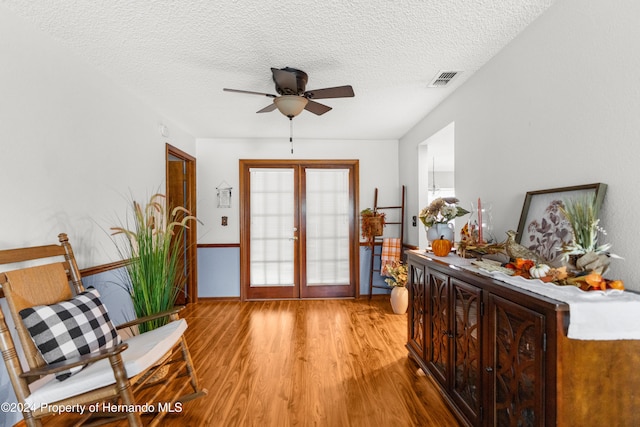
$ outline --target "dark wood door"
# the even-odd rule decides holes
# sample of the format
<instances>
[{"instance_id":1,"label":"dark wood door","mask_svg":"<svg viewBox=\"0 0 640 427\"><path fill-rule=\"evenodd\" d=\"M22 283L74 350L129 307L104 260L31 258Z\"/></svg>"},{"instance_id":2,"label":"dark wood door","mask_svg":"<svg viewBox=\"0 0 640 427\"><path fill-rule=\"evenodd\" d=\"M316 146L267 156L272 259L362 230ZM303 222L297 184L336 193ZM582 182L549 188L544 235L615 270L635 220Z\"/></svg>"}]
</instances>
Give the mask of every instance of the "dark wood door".
<instances>
[{"instance_id":1,"label":"dark wood door","mask_svg":"<svg viewBox=\"0 0 640 427\"><path fill-rule=\"evenodd\" d=\"M196 216L196 205L195 158L168 144L166 144L166 192L168 205L171 209L178 206L186 208L192 215ZM197 239L196 232L197 228L196 224L190 224L189 228L184 230L182 235L172 243L180 248L181 255L179 259L179 271L181 272L180 289L177 295L176 304L181 305L197 301L197 249L196 245Z\"/></svg>"},{"instance_id":2,"label":"dark wood door","mask_svg":"<svg viewBox=\"0 0 640 427\"><path fill-rule=\"evenodd\" d=\"M427 353L428 342L426 339L425 324L427 316L426 309L426 275L424 266L409 263L409 291L410 299L408 321L408 343L420 358L424 360Z\"/></svg>"},{"instance_id":3,"label":"dark wood door","mask_svg":"<svg viewBox=\"0 0 640 427\"><path fill-rule=\"evenodd\" d=\"M449 378L450 372L450 347L453 336L451 328L450 314L450 302L449 281L448 276L434 270L430 270L428 276L429 283L428 296L429 300L430 322L427 339L431 342L431 351L428 355L428 363L435 378L441 383L443 387L448 387L450 382Z\"/></svg>"},{"instance_id":4,"label":"dark wood door","mask_svg":"<svg viewBox=\"0 0 640 427\"><path fill-rule=\"evenodd\" d=\"M482 330L482 290L475 286L455 278L450 278L453 313L453 332L454 338L451 348L452 377L451 392L452 396L458 407L462 410L469 421L474 425L479 425L480 408L482 404L482 356L481 345L483 337Z\"/></svg>"},{"instance_id":5,"label":"dark wood door","mask_svg":"<svg viewBox=\"0 0 640 427\"><path fill-rule=\"evenodd\" d=\"M492 294L489 297L489 318L490 330L488 335L494 340L491 344L492 358L485 370L489 373L489 395L492 400L490 404L493 409L490 414L489 425L534 427L544 425L544 315Z\"/></svg>"}]
</instances>

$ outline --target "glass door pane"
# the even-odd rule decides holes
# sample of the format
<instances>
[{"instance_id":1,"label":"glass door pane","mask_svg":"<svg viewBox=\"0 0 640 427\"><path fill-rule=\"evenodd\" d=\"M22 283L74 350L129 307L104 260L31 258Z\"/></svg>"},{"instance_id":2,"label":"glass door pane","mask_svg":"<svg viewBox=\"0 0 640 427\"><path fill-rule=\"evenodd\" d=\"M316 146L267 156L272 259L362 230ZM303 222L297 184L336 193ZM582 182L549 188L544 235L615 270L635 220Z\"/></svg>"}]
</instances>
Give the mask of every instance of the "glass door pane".
<instances>
[{"instance_id":1,"label":"glass door pane","mask_svg":"<svg viewBox=\"0 0 640 427\"><path fill-rule=\"evenodd\" d=\"M302 298L345 297L355 296L355 283L353 265L354 222L353 169L323 165L323 167L314 167L310 166L303 168L303 210L301 242L302 249L301 262L300 294Z\"/></svg>"},{"instance_id":2,"label":"glass door pane","mask_svg":"<svg viewBox=\"0 0 640 427\"><path fill-rule=\"evenodd\" d=\"M326 161L309 160L297 161L275 160L240 160L241 168L240 192L241 242L240 249L242 298L252 300L294 298L321 298L354 297L357 293L359 248L356 209L357 187L357 161L349 160Z\"/></svg>"},{"instance_id":3,"label":"glass door pane","mask_svg":"<svg viewBox=\"0 0 640 427\"><path fill-rule=\"evenodd\" d=\"M251 168L250 173L251 184L250 193L251 219L250 254L250 287L295 287L295 244L297 236L295 225L295 200L294 169L277 168L271 169L265 168L255 169Z\"/></svg>"},{"instance_id":4,"label":"glass door pane","mask_svg":"<svg viewBox=\"0 0 640 427\"><path fill-rule=\"evenodd\" d=\"M349 237L349 169L311 169L305 169L306 193L306 286L337 285L349 284L350 278Z\"/></svg>"}]
</instances>

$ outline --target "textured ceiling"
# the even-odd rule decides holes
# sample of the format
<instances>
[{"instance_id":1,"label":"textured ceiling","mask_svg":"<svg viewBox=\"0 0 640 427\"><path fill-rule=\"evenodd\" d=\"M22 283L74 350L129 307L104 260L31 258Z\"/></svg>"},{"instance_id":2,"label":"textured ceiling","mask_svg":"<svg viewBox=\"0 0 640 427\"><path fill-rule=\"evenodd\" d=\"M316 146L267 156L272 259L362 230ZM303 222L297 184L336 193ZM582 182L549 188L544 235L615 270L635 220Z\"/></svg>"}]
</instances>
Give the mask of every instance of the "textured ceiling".
<instances>
[{"instance_id":1,"label":"textured ceiling","mask_svg":"<svg viewBox=\"0 0 640 427\"><path fill-rule=\"evenodd\" d=\"M320 117L305 111L293 120L295 138L394 139L401 137L552 4L555 0L312 0L235 0L231 1L189 0L88 1L84 0L0 0L1 4L68 46L80 56L196 137L289 137L289 120L277 111L264 114L254 113L271 102L265 97L223 92L223 87L263 92L275 93L270 67L282 68L288 66L304 70L309 76L308 89L352 84L356 98L322 100L334 109ZM463 70L447 88L427 88L428 84L439 70Z\"/></svg>"}]
</instances>

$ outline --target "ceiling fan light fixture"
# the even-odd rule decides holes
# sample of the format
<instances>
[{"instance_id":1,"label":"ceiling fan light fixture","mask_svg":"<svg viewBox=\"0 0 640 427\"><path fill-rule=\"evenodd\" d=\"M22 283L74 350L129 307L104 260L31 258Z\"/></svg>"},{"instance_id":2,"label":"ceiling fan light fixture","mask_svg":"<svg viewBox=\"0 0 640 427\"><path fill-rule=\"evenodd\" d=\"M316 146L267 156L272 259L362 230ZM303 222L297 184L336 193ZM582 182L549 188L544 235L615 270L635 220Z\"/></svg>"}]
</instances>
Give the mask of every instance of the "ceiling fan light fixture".
<instances>
[{"instance_id":1,"label":"ceiling fan light fixture","mask_svg":"<svg viewBox=\"0 0 640 427\"><path fill-rule=\"evenodd\" d=\"M308 103L308 99L304 97L296 95L283 95L274 99L277 109L284 115L290 118L292 118L300 114L307 104Z\"/></svg>"}]
</instances>

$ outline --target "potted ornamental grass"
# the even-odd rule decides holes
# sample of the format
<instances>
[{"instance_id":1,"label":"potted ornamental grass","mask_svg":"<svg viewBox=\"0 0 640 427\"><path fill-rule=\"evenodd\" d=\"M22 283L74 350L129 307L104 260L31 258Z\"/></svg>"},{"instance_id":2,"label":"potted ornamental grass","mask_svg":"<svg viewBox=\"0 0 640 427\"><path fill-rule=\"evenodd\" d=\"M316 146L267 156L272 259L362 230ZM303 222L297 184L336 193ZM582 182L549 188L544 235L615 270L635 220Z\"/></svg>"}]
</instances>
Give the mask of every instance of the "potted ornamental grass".
<instances>
[{"instance_id":1,"label":"potted ornamental grass","mask_svg":"<svg viewBox=\"0 0 640 427\"><path fill-rule=\"evenodd\" d=\"M180 268L182 249L177 243L181 241L189 222L196 219L188 210L182 207L168 208L166 204L166 197L161 194L154 194L144 206L134 200L131 204L131 211L126 223L118 227L112 227L112 238L122 259L126 261L126 270L128 274L129 289L136 315L140 318L168 311L174 307L178 291L184 287L184 277ZM141 324L139 328L140 333L155 329L167 323L167 317L160 317Z\"/></svg>"},{"instance_id":2,"label":"potted ornamental grass","mask_svg":"<svg viewBox=\"0 0 640 427\"><path fill-rule=\"evenodd\" d=\"M592 279L596 282L585 288L605 289L613 282L616 289L625 289L621 281L608 281L602 277L608 270L611 258L621 259L621 257L610 252L612 245L609 243L601 244L598 237L607 235L606 230L600 226L600 220L597 215L596 199L594 195L586 195L565 201L559 208L570 226L572 240L562 244L563 260L568 267L578 276L573 282L579 281L583 278Z\"/></svg>"}]
</instances>

